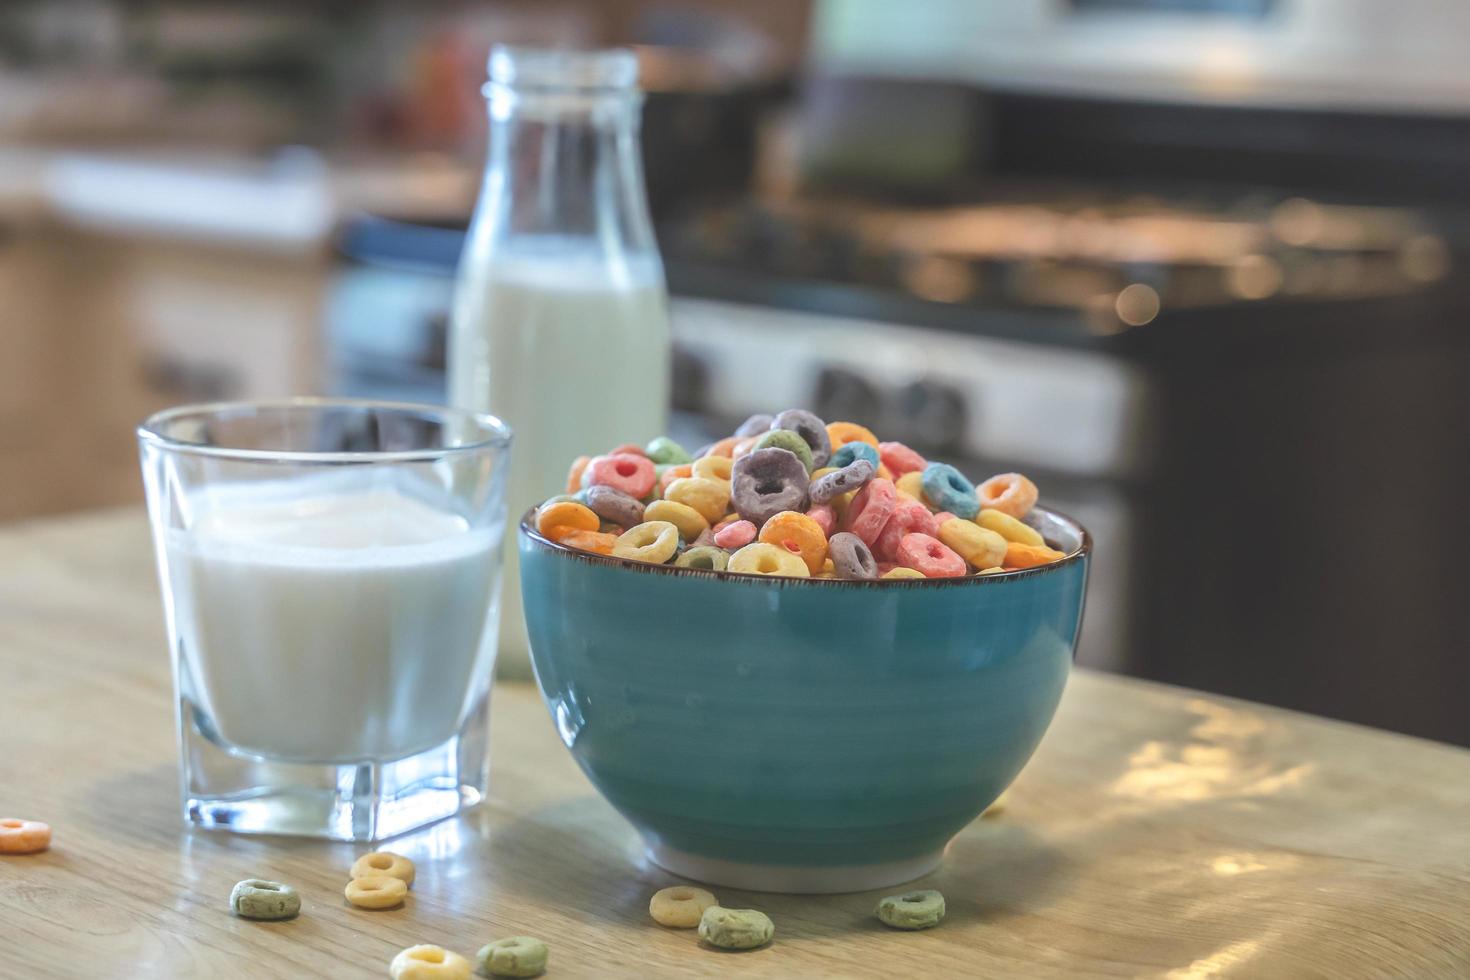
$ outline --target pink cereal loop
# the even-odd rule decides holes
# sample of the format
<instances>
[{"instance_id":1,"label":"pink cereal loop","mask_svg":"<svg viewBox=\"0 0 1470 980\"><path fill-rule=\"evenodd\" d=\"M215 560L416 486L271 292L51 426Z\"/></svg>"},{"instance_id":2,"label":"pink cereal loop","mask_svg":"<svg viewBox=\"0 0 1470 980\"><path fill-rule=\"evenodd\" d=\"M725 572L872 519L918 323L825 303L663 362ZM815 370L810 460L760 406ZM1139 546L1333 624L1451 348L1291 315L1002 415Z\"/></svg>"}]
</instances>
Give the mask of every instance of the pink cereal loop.
<instances>
[{"instance_id":1,"label":"pink cereal loop","mask_svg":"<svg viewBox=\"0 0 1470 980\"><path fill-rule=\"evenodd\" d=\"M653 462L646 457L627 453L619 453L595 458L588 466L591 485L602 485L612 487L640 500L650 493L657 478Z\"/></svg>"},{"instance_id":2,"label":"pink cereal loop","mask_svg":"<svg viewBox=\"0 0 1470 980\"><path fill-rule=\"evenodd\" d=\"M893 483L887 479L877 478L867 483L852 500L846 516L847 529L856 535L871 548L896 507L897 497Z\"/></svg>"},{"instance_id":3,"label":"pink cereal loop","mask_svg":"<svg viewBox=\"0 0 1470 980\"><path fill-rule=\"evenodd\" d=\"M1036 504L1039 491L1034 483L1020 473L1002 473L987 479L977 489L981 508L999 511L1017 519L1025 518Z\"/></svg>"},{"instance_id":4,"label":"pink cereal loop","mask_svg":"<svg viewBox=\"0 0 1470 980\"><path fill-rule=\"evenodd\" d=\"M923 504L913 500L901 500L871 547L875 557L881 561L896 561L899 543L906 534L917 533L933 536L937 534L938 521Z\"/></svg>"},{"instance_id":5,"label":"pink cereal loop","mask_svg":"<svg viewBox=\"0 0 1470 980\"><path fill-rule=\"evenodd\" d=\"M914 569L929 578L958 577L966 575L967 565L963 558L938 540L927 534L912 533L904 536L898 546L898 564Z\"/></svg>"},{"instance_id":6,"label":"pink cereal loop","mask_svg":"<svg viewBox=\"0 0 1470 980\"><path fill-rule=\"evenodd\" d=\"M830 538L836 528L837 519L835 509L829 504L813 505L805 514L814 520L821 529L824 535Z\"/></svg>"},{"instance_id":7,"label":"pink cereal loop","mask_svg":"<svg viewBox=\"0 0 1470 980\"><path fill-rule=\"evenodd\" d=\"M737 520L726 525L714 533L713 538L715 544L721 548L730 549L738 549L754 541L757 533L755 525L747 520Z\"/></svg>"},{"instance_id":8,"label":"pink cereal loop","mask_svg":"<svg viewBox=\"0 0 1470 980\"><path fill-rule=\"evenodd\" d=\"M928 465L927 460L914 450L899 442L880 442L878 447L881 461L895 478L912 471L921 471Z\"/></svg>"}]
</instances>

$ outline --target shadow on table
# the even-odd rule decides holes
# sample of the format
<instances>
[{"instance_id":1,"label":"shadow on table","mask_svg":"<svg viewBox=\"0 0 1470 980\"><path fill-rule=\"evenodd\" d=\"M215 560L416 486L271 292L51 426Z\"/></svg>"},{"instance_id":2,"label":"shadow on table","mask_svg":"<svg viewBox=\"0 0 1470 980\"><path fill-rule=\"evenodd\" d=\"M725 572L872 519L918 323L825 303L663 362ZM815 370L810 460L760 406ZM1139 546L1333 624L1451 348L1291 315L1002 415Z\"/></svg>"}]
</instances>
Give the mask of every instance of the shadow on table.
<instances>
[{"instance_id":1,"label":"shadow on table","mask_svg":"<svg viewBox=\"0 0 1470 980\"><path fill-rule=\"evenodd\" d=\"M815 896L756 893L710 885L726 906L760 908L778 920L784 942L886 930L872 915L879 896L914 888L937 888L945 894L951 920L990 922L1026 915L1050 904L1076 874L1070 857L1003 817L976 822L951 844L941 869L912 883L875 891ZM656 889L686 881L654 865L644 856L636 833L600 797L588 796L526 811L507 824L479 828L485 835L484 846L498 871L499 884L532 900L555 903L614 926L636 929L648 928L648 898ZM579 882L576 889L567 889L569 877Z\"/></svg>"},{"instance_id":2,"label":"shadow on table","mask_svg":"<svg viewBox=\"0 0 1470 980\"><path fill-rule=\"evenodd\" d=\"M85 804L76 807L76 812L93 831L107 832L116 830L119 814L126 814L131 834L146 835L156 842L176 841L185 831L179 812L179 779L177 767L171 764L143 769L116 773L87 787Z\"/></svg>"}]
</instances>

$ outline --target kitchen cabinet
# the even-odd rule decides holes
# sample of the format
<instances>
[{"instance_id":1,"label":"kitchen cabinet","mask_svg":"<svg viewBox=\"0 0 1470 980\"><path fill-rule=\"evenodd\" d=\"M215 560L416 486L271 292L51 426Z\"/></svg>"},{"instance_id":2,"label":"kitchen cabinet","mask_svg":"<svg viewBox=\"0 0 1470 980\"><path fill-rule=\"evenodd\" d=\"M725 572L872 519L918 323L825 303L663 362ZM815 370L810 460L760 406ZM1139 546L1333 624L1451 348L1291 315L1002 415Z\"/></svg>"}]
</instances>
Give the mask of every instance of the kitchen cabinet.
<instances>
[{"instance_id":1,"label":"kitchen cabinet","mask_svg":"<svg viewBox=\"0 0 1470 980\"><path fill-rule=\"evenodd\" d=\"M40 221L13 229L0 246L0 501L0 521L142 499L132 429L151 412L184 401L278 397L319 391L318 326L328 263L325 253L224 247L204 242L80 230Z\"/></svg>"}]
</instances>

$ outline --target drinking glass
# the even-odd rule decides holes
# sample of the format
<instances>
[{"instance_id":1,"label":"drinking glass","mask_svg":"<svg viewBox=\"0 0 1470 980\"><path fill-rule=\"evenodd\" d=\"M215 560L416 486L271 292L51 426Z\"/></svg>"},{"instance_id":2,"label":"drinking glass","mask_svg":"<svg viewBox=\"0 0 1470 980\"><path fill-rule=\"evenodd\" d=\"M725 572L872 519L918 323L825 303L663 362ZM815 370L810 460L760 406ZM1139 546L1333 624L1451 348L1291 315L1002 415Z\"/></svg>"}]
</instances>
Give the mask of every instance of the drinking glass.
<instances>
[{"instance_id":1,"label":"drinking glass","mask_svg":"<svg viewBox=\"0 0 1470 980\"><path fill-rule=\"evenodd\" d=\"M488 696L496 648L500 565L511 432L495 417L441 407L350 400L296 399L286 401L185 406L158 413L138 428L138 435L174 674L184 820L199 827L368 841L384 839L448 816L484 797L488 776Z\"/></svg>"}]
</instances>

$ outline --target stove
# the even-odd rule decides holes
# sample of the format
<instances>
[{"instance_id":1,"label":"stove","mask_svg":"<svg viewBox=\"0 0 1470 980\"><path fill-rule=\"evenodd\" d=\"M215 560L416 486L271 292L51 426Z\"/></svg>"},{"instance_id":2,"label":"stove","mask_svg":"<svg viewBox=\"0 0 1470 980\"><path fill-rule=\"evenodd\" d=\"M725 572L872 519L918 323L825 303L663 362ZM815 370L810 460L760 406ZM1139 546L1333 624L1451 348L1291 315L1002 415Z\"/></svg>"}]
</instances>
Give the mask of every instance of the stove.
<instances>
[{"instance_id":1,"label":"stove","mask_svg":"<svg viewBox=\"0 0 1470 980\"><path fill-rule=\"evenodd\" d=\"M1048 503L1089 525L1097 548L1078 661L1469 742L1464 725L1400 701L1302 683L1300 665L1330 658L1322 644L1350 639L1330 623L1333 594L1358 605L1357 629L1377 629L1359 581L1310 557L1332 553L1345 531L1315 517L1373 505L1346 474L1383 463L1379 430L1364 447L1313 445L1306 421L1351 397L1377 364L1385 385L1411 385L1425 363L1465 364L1465 342L1446 326L1466 307L1453 287L1454 251L1429 217L1412 209L1338 204L1293 196L1115 193L1017 186L962 207L881 207L843 199L742 201L664 220L659 232L672 295L675 435L693 444L723 435L748 414L786 405L864 423L976 475L1015 469L1034 475ZM460 231L368 220L348 230L328 318L340 392L442 400L444 335ZM1450 614L1434 607L1419 615L1422 657L1449 651ZM1436 452L1448 438L1418 412L1407 412L1403 451ZM1267 567L1298 582L1272 602L1258 575ZM1412 574L1391 588L1401 609L1414 606ZM1337 654L1356 663L1377 654L1365 647ZM1252 608L1259 621L1241 622L1240 607ZM1240 540L1262 535L1255 552Z\"/></svg>"}]
</instances>

